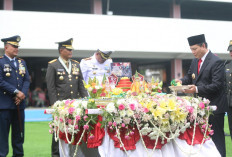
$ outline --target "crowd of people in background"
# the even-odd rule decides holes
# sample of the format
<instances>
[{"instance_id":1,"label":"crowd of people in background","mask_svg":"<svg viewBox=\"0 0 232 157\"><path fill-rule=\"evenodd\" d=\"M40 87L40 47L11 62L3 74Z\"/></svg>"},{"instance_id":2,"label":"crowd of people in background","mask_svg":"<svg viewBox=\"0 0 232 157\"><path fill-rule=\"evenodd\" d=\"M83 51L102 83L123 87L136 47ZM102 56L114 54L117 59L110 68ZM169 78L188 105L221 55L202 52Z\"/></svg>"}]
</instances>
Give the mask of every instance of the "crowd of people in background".
<instances>
[{"instance_id":1,"label":"crowd of people in background","mask_svg":"<svg viewBox=\"0 0 232 157\"><path fill-rule=\"evenodd\" d=\"M50 106L47 90L47 88L36 87L35 89L31 91L30 89L28 92L28 96L26 102L26 107L46 107Z\"/></svg>"}]
</instances>

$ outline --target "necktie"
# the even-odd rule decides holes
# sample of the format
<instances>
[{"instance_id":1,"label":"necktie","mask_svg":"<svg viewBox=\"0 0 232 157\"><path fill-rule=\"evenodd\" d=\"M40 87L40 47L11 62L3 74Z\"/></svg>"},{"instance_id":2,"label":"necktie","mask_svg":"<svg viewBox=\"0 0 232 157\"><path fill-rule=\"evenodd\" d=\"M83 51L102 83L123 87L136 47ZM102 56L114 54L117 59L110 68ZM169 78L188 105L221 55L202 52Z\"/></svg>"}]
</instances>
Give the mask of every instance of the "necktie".
<instances>
[{"instance_id":1,"label":"necktie","mask_svg":"<svg viewBox=\"0 0 232 157\"><path fill-rule=\"evenodd\" d=\"M69 68L69 61L65 61L67 62L65 63L67 68Z\"/></svg>"},{"instance_id":2,"label":"necktie","mask_svg":"<svg viewBox=\"0 0 232 157\"><path fill-rule=\"evenodd\" d=\"M16 69L17 66L15 60L11 60L11 62L14 66Z\"/></svg>"},{"instance_id":3,"label":"necktie","mask_svg":"<svg viewBox=\"0 0 232 157\"><path fill-rule=\"evenodd\" d=\"M198 75L200 70L200 66L202 62L202 61L203 60L199 59L198 64Z\"/></svg>"}]
</instances>

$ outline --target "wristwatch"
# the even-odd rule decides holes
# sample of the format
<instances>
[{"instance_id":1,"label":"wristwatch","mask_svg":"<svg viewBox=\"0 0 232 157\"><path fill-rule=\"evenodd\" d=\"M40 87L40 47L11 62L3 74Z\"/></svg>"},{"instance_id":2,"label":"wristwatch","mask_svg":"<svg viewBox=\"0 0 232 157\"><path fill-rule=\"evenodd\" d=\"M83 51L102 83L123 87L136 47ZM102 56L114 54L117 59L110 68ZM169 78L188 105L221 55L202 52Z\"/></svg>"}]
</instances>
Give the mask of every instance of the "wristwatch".
<instances>
[{"instance_id":1,"label":"wristwatch","mask_svg":"<svg viewBox=\"0 0 232 157\"><path fill-rule=\"evenodd\" d=\"M19 92L19 90L17 89L13 92L16 94L20 93Z\"/></svg>"}]
</instances>

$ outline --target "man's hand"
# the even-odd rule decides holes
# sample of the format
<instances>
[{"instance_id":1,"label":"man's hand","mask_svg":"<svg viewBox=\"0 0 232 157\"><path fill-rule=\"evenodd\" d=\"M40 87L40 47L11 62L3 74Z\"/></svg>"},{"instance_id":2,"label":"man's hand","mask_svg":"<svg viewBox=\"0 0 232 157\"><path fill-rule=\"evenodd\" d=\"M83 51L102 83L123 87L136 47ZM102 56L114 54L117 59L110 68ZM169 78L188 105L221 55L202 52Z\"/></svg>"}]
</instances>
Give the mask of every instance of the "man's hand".
<instances>
[{"instance_id":1,"label":"man's hand","mask_svg":"<svg viewBox=\"0 0 232 157\"><path fill-rule=\"evenodd\" d=\"M21 101L25 99L25 96L23 92L19 91L16 95L15 100L15 104L18 105L22 102Z\"/></svg>"},{"instance_id":2,"label":"man's hand","mask_svg":"<svg viewBox=\"0 0 232 157\"><path fill-rule=\"evenodd\" d=\"M18 105L20 104L22 100L21 100L17 97L15 97L15 104Z\"/></svg>"},{"instance_id":3,"label":"man's hand","mask_svg":"<svg viewBox=\"0 0 232 157\"><path fill-rule=\"evenodd\" d=\"M21 101L26 98L25 97L25 96L23 92L19 91L16 95L16 97L20 99Z\"/></svg>"},{"instance_id":4,"label":"man's hand","mask_svg":"<svg viewBox=\"0 0 232 157\"><path fill-rule=\"evenodd\" d=\"M196 86L194 85L188 85L189 89L185 89L184 92L185 93L192 93L192 94L196 93Z\"/></svg>"}]
</instances>

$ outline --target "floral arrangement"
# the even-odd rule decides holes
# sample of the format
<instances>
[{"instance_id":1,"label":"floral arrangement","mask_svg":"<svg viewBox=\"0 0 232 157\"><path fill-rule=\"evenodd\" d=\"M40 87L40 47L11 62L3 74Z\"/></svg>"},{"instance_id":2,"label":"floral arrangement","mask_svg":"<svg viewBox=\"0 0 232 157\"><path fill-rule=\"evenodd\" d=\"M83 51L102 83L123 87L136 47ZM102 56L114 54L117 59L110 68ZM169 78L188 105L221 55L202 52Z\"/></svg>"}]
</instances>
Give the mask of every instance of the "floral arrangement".
<instances>
[{"instance_id":1,"label":"floral arrangement","mask_svg":"<svg viewBox=\"0 0 232 157\"><path fill-rule=\"evenodd\" d=\"M208 123L208 119L212 111L209 105L209 100L200 98L188 97L180 97L173 95L150 95L145 93L141 93L138 95L128 94L126 98L120 97L116 97L106 101L107 103L105 107L101 108L103 120L100 125L103 129L106 125L110 137L118 142L118 147L126 152L131 149L126 145L131 142L136 143L140 138L145 149L149 148L154 150L161 147L166 143L178 137L183 138L183 134L190 130L193 132L192 139L188 142L190 145L194 145L195 132L199 130L202 136L200 144L203 144L213 133L213 131ZM88 109L95 109L98 104L94 99L79 99L75 100L69 100L57 101L52 108L54 109L53 116L53 120L50 124L50 132L55 134L57 140L60 132L64 133L69 144L74 141L75 135L79 134L79 141L75 143L77 144L76 151L78 146L78 145L86 132L88 132L89 138L94 138L94 135L90 131L91 127L96 123L97 115L89 115L84 112ZM123 93L120 89L116 88L111 92L115 95L119 95Z\"/></svg>"},{"instance_id":2,"label":"floral arrangement","mask_svg":"<svg viewBox=\"0 0 232 157\"><path fill-rule=\"evenodd\" d=\"M79 99L75 100L71 100L67 99L69 100L57 101L56 101L54 105L53 104L52 109L54 109L53 115L53 119L49 124L50 129L49 131L50 133L55 135L55 140L57 141L60 133L64 134L67 142L68 144L74 143L75 137L78 133L81 133L80 139L76 142L77 148L80 143L85 133L90 131L92 125L96 124L97 115L93 115L89 116L85 113L86 109L90 108L92 109L97 108L94 99L84 100Z\"/></svg>"},{"instance_id":3,"label":"floral arrangement","mask_svg":"<svg viewBox=\"0 0 232 157\"><path fill-rule=\"evenodd\" d=\"M90 98L106 97L104 96L106 96L106 92L104 86L103 88L103 84L99 84L98 80L97 80L95 76L93 79L89 78L88 83L88 85L83 79L84 86L87 90L89 92Z\"/></svg>"},{"instance_id":4,"label":"floral arrangement","mask_svg":"<svg viewBox=\"0 0 232 157\"><path fill-rule=\"evenodd\" d=\"M209 105L209 101L205 99L189 97L182 98L174 96L168 97L167 95L163 96L150 96L143 94L143 96L127 98L128 99L119 99L112 102L107 105L104 110L103 116L105 120L103 123L103 126L107 126L110 131L114 132L114 134L120 142L123 149L126 151L126 146L124 146L123 139L130 140L135 133L136 135L136 129L138 134L142 140L145 148L149 145L146 141L146 138L156 141L154 145L153 149L155 149L161 139L161 144L163 144L178 137L183 133L189 128L199 126L201 129L201 131L204 135L204 139L207 139L209 134L213 135L213 132L208 124L208 118L211 112ZM125 131L123 138L120 133L125 127ZM203 142L206 140L202 140L202 144Z\"/></svg>"},{"instance_id":5,"label":"floral arrangement","mask_svg":"<svg viewBox=\"0 0 232 157\"><path fill-rule=\"evenodd\" d=\"M148 88L150 91L151 95L155 95L157 93L161 93L162 91L163 82L158 80L157 78L156 82L153 76L152 79L150 83L148 83Z\"/></svg>"}]
</instances>

